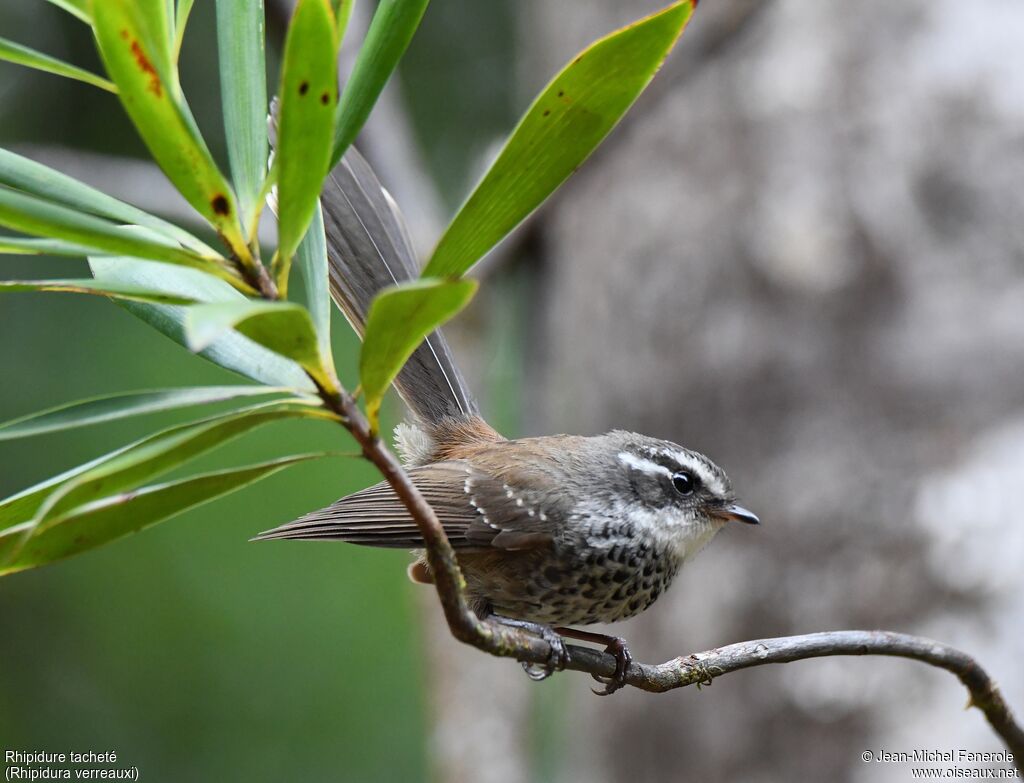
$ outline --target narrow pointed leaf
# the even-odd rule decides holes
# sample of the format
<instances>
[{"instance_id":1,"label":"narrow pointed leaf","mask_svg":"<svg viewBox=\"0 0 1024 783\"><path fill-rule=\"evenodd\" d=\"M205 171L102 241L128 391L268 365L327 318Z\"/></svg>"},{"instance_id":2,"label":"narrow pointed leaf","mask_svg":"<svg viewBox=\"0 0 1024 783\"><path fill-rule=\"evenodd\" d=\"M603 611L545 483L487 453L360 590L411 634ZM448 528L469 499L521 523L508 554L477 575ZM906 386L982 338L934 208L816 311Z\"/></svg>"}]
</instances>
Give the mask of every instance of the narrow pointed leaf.
<instances>
[{"instance_id":1,"label":"narrow pointed leaf","mask_svg":"<svg viewBox=\"0 0 1024 783\"><path fill-rule=\"evenodd\" d=\"M232 178L244 225L250 225L259 206L257 198L266 173L268 150L266 119L268 109L264 44L265 34L264 3L260 0L217 0L217 25L222 105Z\"/></svg>"},{"instance_id":2,"label":"narrow pointed leaf","mask_svg":"<svg viewBox=\"0 0 1024 783\"><path fill-rule=\"evenodd\" d=\"M251 255L241 231L235 196L213 159L181 94L176 75L171 66L170 46L166 40L166 10L161 0L104 0L93 5L94 27L101 54L109 75L117 85L122 103L153 156L168 177L189 203L214 226L242 262L251 263Z\"/></svg>"},{"instance_id":3,"label":"narrow pointed leaf","mask_svg":"<svg viewBox=\"0 0 1024 783\"><path fill-rule=\"evenodd\" d=\"M318 202L312 222L297 251L297 260L302 270L307 304L318 339L321 355L333 365L330 328L331 302L328 283L328 267L326 243L322 211Z\"/></svg>"},{"instance_id":4,"label":"narrow pointed leaf","mask_svg":"<svg viewBox=\"0 0 1024 783\"><path fill-rule=\"evenodd\" d=\"M426 9L429 0L381 0L375 13L351 74L339 101L333 148L329 169L335 166L361 130L386 83L408 46Z\"/></svg>"},{"instance_id":5,"label":"narrow pointed leaf","mask_svg":"<svg viewBox=\"0 0 1024 783\"><path fill-rule=\"evenodd\" d=\"M90 0L48 0L53 4L59 7L78 18L81 21L91 25L91 15L89 10Z\"/></svg>"},{"instance_id":6,"label":"narrow pointed leaf","mask_svg":"<svg viewBox=\"0 0 1024 783\"><path fill-rule=\"evenodd\" d=\"M2 236L0 240L0 254L25 255L45 255L83 257L93 254L102 255L98 249L59 240Z\"/></svg>"},{"instance_id":7,"label":"narrow pointed leaf","mask_svg":"<svg viewBox=\"0 0 1024 783\"><path fill-rule=\"evenodd\" d=\"M44 528L51 520L69 510L110 494L132 488L177 468L191 460L263 424L287 418L330 418L330 414L315 404L283 400L254 406L193 424L175 427L141 442L131 449L71 480L51 494L41 506L35 517L37 525Z\"/></svg>"},{"instance_id":8,"label":"narrow pointed leaf","mask_svg":"<svg viewBox=\"0 0 1024 783\"><path fill-rule=\"evenodd\" d=\"M171 304L193 304L193 299L168 293L144 289L133 286L114 283L99 283L92 279L55 279L31 281L0 281L0 293L15 292L60 292L88 294L132 301Z\"/></svg>"},{"instance_id":9,"label":"narrow pointed leaf","mask_svg":"<svg viewBox=\"0 0 1024 783\"><path fill-rule=\"evenodd\" d=\"M45 564L83 552L145 528L256 482L291 465L334 455L326 452L290 456L258 464L207 473L106 498L76 510L59 519L24 543L11 562L0 569L0 576ZM0 533L0 563L8 560L19 544L23 530L16 527Z\"/></svg>"},{"instance_id":10,"label":"narrow pointed leaf","mask_svg":"<svg viewBox=\"0 0 1024 783\"><path fill-rule=\"evenodd\" d=\"M286 393L288 389L263 386L239 386L208 386L139 391L99 396L63 405L0 424L0 441L33 436L168 410L215 403L241 398Z\"/></svg>"},{"instance_id":11,"label":"narrow pointed leaf","mask_svg":"<svg viewBox=\"0 0 1024 783\"><path fill-rule=\"evenodd\" d=\"M255 428L272 421L290 418L325 418L331 415L317 406L293 400L280 400L172 427L146 437L77 468L23 491L0 502L0 530L34 520L34 527L69 509L105 495L136 487L153 478L181 466L186 462Z\"/></svg>"},{"instance_id":12,"label":"narrow pointed leaf","mask_svg":"<svg viewBox=\"0 0 1024 783\"><path fill-rule=\"evenodd\" d=\"M193 0L178 0L176 8L174 23L174 35L173 58L176 63L179 58L180 52L188 22L193 6ZM220 25L218 21L218 30Z\"/></svg>"},{"instance_id":13,"label":"narrow pointed leaf","mask_svg":"<svg viewBox=\"0 0 1024 783\"><path fill-rule=\"evenodd\" d=\"M0 149L0 183L35 196L118 222L139 225L150 229L204 256L216 256L212 249L200 240L181 228L102 192L71 177L30 159L7 150Z\"/></svg>"},{"instance_id":14,"label":"narrow pointed leaf","mask_svg":"<svg viewBox=\"0 0 1024 783\"><path fill-rule=\"evenodd\" d=\"M0 37L0 60L9 62L83 82L113 93L117 92L116 86L110 81L98 75L38 51Z\"/></svg>"},{"instance_id":15,"label":"narrow pointed leaf","mask_svg":"<svg viewBox=\"0 0 1024 783\"><path fill-rule=\"evenodd\" d=\"M334 14L336 37L336 49L340 50L345 36L352 11L355 5L355 0L331 0L332 9Z\"/></svg>"},{"instance_id":16,"label":"narrow pointed leaf","mask_svg":"<svg viewBox=\"0 0 1024 783\"><path fill-rule=\"evenodd\" d=\"M188 296L199 302L246 303L246 298L225 282L191 269L119 257L90 257L89 261L94 277L102 281L114 281L160 291L168 290ZM299 365L274 353L235 331L226 331L198 354L222 367L269 386L284 386L308 392L316 389ZM121 306L182 346L187 346L184 324L187 307L121 302Z\"/></svg>"},{"instance_id":17,"label":"narrow pointed leaf","mask_svg":"<svg viewBox=\"0 0 1024 783\"><path fill-rule=\"evenodd\" d=\"M0 501L0 531L17 525L30 523L48 496L59 486L114 457L132 448L132 444L105 455L32 486Z\"/></svg>"},{"instance_id":18,"label":"narrow pointed leaf","mask_svg":"<svg viewBox=\"0 0 1024 783\"><path fill-rule=\"evenodd\" d=\"M462 275L550 195L588 157L649 83L692 15L692 1L684 0L597 41L575 58L544 89L520 121L497 158L443 234L424 272L424 276L445 277Z\"/></svg>"},{"instance_id":19,"label":"narrow pointed leaf","mask_svg":"<svg viewBox=\"0 0 1024 783\"><path fill-rule=\"evenodd\" d=\"M337 391L337 381L321 356L319 344L308 310L298 304L287 302L249 301L233 304L213 304L195 305L188 308L185 319L186 338L190 349L197 351L205 349L228 330L233 329L266 348L292 360L301 366L324 388L330 391Z\"/></svg>"},{"instance_id":20,"label":"narrow pointed leaf","mask_svg":"<svg viewBox=\"0 0 1024 783\"><path fill-rule=\"evenodd\" d=\"M283 59L276 150L279 241L278 252L282 270L278 278L279 288L286 284L288 264L312 219L323 182L327 174L334 128L334 110L337 102L336 43L334 17L328 0L299 0L288 32Z\"/></svg>"},{"instance_id":21,"label":"narrow pointed leaf","mask_svg":"<svg viewBox=\"0 0 1024 783\"><path fill-rule=\"evenodd\" d=\"M469 302L477 287L476 281L468 279L450 281L423 279L414 282L385 289L374 299L369 311L360 359L360 380L366 399L367 415L376 431L378 413L385 392L411 355L428 335L461 310Z\"/></svg>"},{"instance_id":22,"label":"narrow pointed leaf","mask_svg":"<svg viewBox=\"0 0 1024 783\"><path fill-rule=\"evenodd\" d=\"M244 290L251 290L234 271L227 268L223 259L205 257L186 249L131 232L110 221L0 186L0 225L28 234L62 240L92 247L105 252L122 254L195 268L225 280Z\"/></svg>"}]
</instances>

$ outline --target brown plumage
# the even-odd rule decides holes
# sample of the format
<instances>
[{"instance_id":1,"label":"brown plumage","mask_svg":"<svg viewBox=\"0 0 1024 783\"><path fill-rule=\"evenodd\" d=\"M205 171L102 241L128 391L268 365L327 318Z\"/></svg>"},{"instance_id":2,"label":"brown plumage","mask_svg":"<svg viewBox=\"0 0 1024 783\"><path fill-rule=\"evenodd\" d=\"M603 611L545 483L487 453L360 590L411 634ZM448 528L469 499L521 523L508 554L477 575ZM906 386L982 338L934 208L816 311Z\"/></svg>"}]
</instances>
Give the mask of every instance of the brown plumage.
<instances>
[{"instance_id":1,"label":"brown plumage","mask_svg":"<svg viewBox=\"0 0 1024 783\"><path fill-rule=\"evenodd\" d=\"M645 610L668 586L684 562L703 547L728 520L756 522L754 515L737 505L727 475L706 457L669 442L621 431L588 437L561 435L507 441L481 418L441 333L436 331L419 347L394 383L412 418L395 431L411 479L435 511L457 555L475 611L530 625L551 642L558 663L564 663L564 648L546 625L613 622ZM353 149L330 177L322 196L327 233L332 297L361 334L371 299L382 287L414 278L419 268L397 209L366 164ZM390 486L381 482L258 537L262 539L339 540L363 545L416 550L424 545L418 530ZM620 683L629 657L622 641L607 637L621 664L610 690ZM409 569L414 582L433 581L422 556ZM559 628L558 632L594 641L605 637Z\"/></svg>"}]
</instances>

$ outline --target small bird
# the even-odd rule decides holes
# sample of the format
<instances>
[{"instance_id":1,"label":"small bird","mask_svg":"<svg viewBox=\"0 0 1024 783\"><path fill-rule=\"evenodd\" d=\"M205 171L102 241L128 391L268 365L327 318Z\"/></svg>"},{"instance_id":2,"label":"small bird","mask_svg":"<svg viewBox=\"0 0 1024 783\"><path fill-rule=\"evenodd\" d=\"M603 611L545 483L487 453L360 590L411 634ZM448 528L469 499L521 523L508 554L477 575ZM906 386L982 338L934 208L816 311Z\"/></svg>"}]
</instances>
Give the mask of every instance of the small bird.
<instances>
[{"instance_id":1,"label":"small bird","mask_svg":"<svg viewBox=\"0 0 1024 783\"><path fill-rule=\"evenodd\" d=\"M728 521L758 524L758 517L738 504L727 474L707 457L670 442L620 430L589 437L562 435L507 440L483 420L440 331L435 331L416 351L394 383L411 416L395 429L395 443L411 478L441 521L464 573L468 598L477 615L533 631L549 642L553 657L542 669L525 667L530 675L540 679L568 663L563 637L603 644L618 661L615 676L603 679L602 696L622 686L631 657L623 639L567 627L617 621L641 613L665 591L683 564L707 544ZM362 334L371 299L384 287L418 277L419 266L398 208L364 159L352 148L328 178L321 196L327 238L331 295L358 333ZM433 583L417 527L388 483L382 482L261 535L256 540L283 539L336 540L371 546L421 550L408 572L413 582Z\"/></svg>"}]
</instances>

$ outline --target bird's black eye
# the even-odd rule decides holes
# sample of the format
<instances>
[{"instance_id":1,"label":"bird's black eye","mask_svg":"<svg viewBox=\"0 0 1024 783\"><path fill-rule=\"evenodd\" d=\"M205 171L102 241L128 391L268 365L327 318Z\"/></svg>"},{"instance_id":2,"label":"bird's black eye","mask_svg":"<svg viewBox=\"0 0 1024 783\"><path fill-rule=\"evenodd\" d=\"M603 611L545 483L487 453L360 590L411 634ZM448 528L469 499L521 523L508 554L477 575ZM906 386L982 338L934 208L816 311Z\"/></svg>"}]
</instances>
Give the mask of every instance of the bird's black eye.
<instances>
[{"instance_id":1,"label":"bird's black eye","mask_svg":"<svg viewBox=\"0 0 1024 783\"><path fill-rule=\"evenodd\" d=\"M672 482L674 487L679 494L686 496L692 495L696 491L699 486L699 481L694 475L687 471L682 471L675 473L672 477Z\"/></svg>"}]
</instances>

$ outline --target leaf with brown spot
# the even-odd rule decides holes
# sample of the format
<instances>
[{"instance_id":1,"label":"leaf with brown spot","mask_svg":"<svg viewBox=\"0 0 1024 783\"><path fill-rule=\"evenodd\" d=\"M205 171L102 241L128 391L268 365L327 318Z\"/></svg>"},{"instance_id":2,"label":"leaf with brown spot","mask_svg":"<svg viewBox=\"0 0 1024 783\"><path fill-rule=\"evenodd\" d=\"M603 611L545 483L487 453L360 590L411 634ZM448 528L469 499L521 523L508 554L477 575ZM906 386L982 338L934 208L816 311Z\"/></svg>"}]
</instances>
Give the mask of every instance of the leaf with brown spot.
<instances>
[{"instance_id":1,"label":"leaf with brown spot","mask_svg":"<svg viewBox=\"0 0 1024 783\"><path fill-rule=\"evenodd\" d=\"M248 260L250 255L237 218L233 192L211 156L181 92L176 70L171 62L170 49L162 5L160 1L104 0L94 4L94 28L101 55L107 70L117 87L122 104L158 164L187 201L218 230L239 259Z\"/></svg>"},{"instance_id":2,"label":"leaf with brown spot","mask_svg":"<svg viewBox=\"0 0 1024 783\"><path fill-rule=\"evenodd\" d=\"M336 38L334 14L328 0L299 0L289 27L282 64L276 158L279 173L277 187L279 236L277 282L279 288L286 288L290 262L312 219L324 178L327 174L333 136L334 118L329 99L325 104L319 96L335 94L336 86Z\"/></svg>"}]
</instances>

